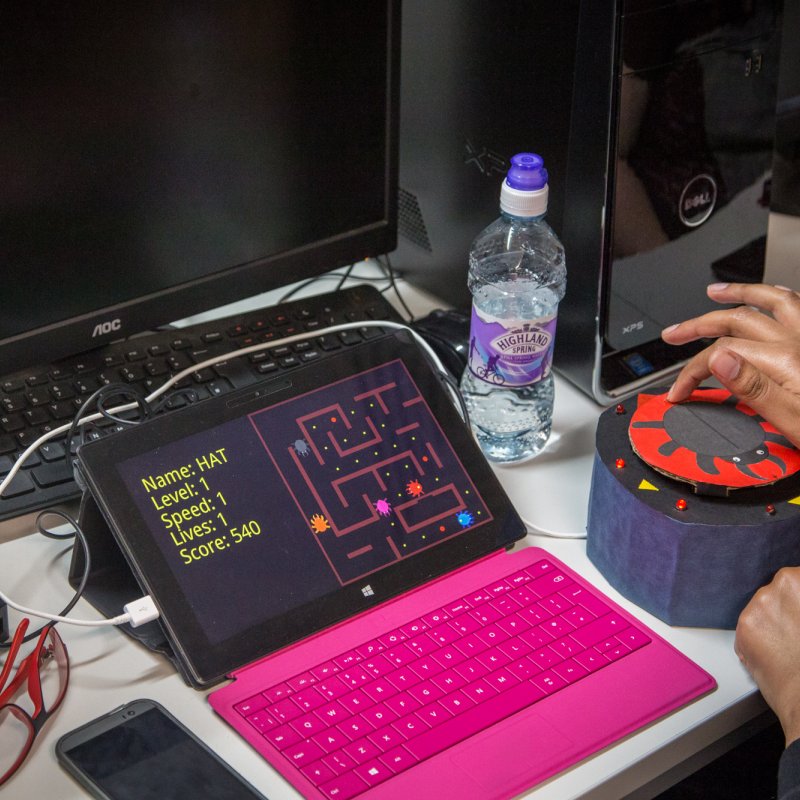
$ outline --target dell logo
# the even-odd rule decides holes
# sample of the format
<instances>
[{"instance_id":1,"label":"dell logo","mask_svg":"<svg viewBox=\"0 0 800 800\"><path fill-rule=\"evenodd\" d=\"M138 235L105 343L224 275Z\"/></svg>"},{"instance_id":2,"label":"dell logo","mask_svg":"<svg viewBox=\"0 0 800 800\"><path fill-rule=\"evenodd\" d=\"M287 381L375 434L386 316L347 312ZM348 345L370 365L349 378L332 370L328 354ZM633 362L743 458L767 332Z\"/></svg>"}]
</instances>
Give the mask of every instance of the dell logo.
<instances>
[{"instance_id":1,"label":"dell logo","mask_svg":"<svg viewBox=\"0 0 800 800\"><path fill-rule=\"evenodd\" d=\"M115 319L98 323L94 328L92 334L92 338L99 336L105 335L121 330L121 318L115 318Z\"/></svg>"},{"instance_id":2,"label":"dell logo","mask_svg":"<svg viewBox=\"0 0 800 800\"><path fill-rule=\"evenodd\" d=\"M679 216L684 225L688 227L696 227L707 221L714 209L717 198L717 185L714 179L708 174L696 175L686 186L681 194L678 207Z\"/></svg>"},{"instance_id":3,"label":"dell logo","mask_svg":"<svg viewBox=\"0 0 800 800\"><path fill-rule=\"evenodd\" d=\"M684 199L683 208L684 213L691 213L695 208L702 207L706 207L710 205L712 201L712 198L710 193L706 191L696 195Z\"/></svg>"}]
</instances>

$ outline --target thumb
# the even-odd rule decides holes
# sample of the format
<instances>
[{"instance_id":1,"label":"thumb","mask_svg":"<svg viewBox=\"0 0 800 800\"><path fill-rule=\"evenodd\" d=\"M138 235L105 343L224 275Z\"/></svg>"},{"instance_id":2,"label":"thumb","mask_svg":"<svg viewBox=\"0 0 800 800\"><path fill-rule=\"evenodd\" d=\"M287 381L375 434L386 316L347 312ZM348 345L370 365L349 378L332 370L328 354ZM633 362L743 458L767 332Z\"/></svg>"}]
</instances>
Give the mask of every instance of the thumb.
<instances>
[{"instance_id":1,"label":"thumb","mask_svg":"<svg viewBox=\"0 0 800 800\"><path fill-rule=\"evenodd\" d=\"M740 400L773 425L797 446L800 446L800 398L787 391L734 351L719 347L709 358L708 366L710 371L724 387L728 389Z\"/></svg>"}]
</instances>

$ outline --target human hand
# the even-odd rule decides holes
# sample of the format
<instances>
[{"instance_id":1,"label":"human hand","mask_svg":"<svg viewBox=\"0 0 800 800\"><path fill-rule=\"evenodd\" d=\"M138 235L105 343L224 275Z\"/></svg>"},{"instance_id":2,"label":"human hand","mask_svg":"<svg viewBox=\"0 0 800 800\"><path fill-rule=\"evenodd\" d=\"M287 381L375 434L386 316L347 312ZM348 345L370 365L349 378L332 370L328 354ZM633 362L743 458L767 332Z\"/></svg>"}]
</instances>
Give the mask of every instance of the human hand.
<instances>
[{"instance_id":1,"label":"human hand","mask_svg":"<svg viewBox=\"0 0 800 800\"><path fill-rule=\"evenodd\" d=\"M784 287L755 284L712 284L707 290L708 296L716 302L744 304L733 308L716 310L665 329L662 333L663 340L669 344L680 345L703 338L716 338L715 342L689 360L678 375L667 396L670 402L682 402L706 378L713 376L743 402L768 421L800 448L800 294Z\"/></svg>"},{"instance_id":2,"label":"human hand","mask_svg":"<svg viewBox=\"0 0 800 800\"><path fill-rule=\"evenodd\" d=\"M753 677L764 698L776 714L783 729L787 746L800 737L800 567L785 567L778 572L771 583L759 589L740 615L736 630L734 648L740 660Z\"/></svg>"}]
</instances>

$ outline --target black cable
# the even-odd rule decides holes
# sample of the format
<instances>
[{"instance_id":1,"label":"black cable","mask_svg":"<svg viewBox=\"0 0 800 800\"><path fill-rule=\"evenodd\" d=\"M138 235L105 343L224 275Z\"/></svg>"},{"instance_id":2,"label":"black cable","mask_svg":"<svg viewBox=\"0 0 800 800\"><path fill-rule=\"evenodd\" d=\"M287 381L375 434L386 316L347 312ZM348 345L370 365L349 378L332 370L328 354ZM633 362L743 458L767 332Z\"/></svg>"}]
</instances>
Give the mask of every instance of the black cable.
<instances>
[{"instance_id":1,"label":"black cable","mask_svg":"<svg viewBox=\"0 0 800 800\"><path fill-rule=\"evenodd\" d=\"M49 538L57 540L63 540L71 538L77 539L83 549L84 561L84 567L81 579L71 599L57 616L66 616L82 596L89 578L91 567L91 557L86 537L76 520L70 514L58 509L45 509L38 514L35 521L37 532ZM44 527L42 520L47 515L59 517L73 528L73 533L57 533ZM45 630L54 626L56 622L50 621L39 628L27 634L23 639L24 643L36 638ZM11 641L6 642L0 642L0 650L10 648Z\"/></svg>"},{"instance_id":2,"label":"black cable","mask_svg":"<svg viewBox=\"0 0 800 800\"><path fill-rule=\"evenodd\" d=\"M351 263L345 270L340 279L336 288L336 291L341 291L346 281L351 276L352 272L355 267L355 263Z\"/></svg>"},{"instance_id":3,"label":"black cable","mask_svg":"<svg viewBox=\"0 0 800 800\"><path fill-rule=\"evenodd\" d=\"M390 287L394 292L405 311L408 316L408 323L415 321L415 315L413 314L399 290L397 285L395 276L396 274L392 266L388 254L377 259L378 263L383 267L381 259L385 259L386 263L384 271L390 283Z\"/></svg>"},{"instance_id":4,"label":"black cable","mask_svg":"<svg viewBox=\"0 0 800 800\"><path fill-rule=\"evenodd\" d=\"M99 390L99 395L96 401L96 410L106 419L122 425L136 425L153 416L152 408L143 392L136 387L120 384L109 384ZM134 419L128 419L117 416L107 409L106 405L110 399L121 400L136 403L139 416Z\"/></svg>"},{"instance_id":5,"label":"black cable","mask_svg":"<svg viewBox=\"0 0 800 800\"><path fill-rule=\"evenodd\" d=\"M438 377L452 389L456 396L464 422L469 426L469 413L461 392L458 381L448 372L437 370Z\"/></svg>"},{"instance_id":6,"label":"black cable","mask_svg":"<svg viewBox=\"0 0 800 800\"><path fill-rule=\"evenodd\" d=\"M309 286L317 282L327 280L338 279L342 277L344 273L334 271L310 278L300 283L292 288L277 300L276 306L291 299L296 293ZM353 275L351 274L346 276L363 283L380 283L388 279L385 275L378 277L373 276ZM354 269L357 264L352 264L347 267L348 271Z\"/></svg>"},{"instance_id":7,"label":"black cable","mask_svg":"<svg viewBox=\"0 0 800 800\"><path fill-rule=\"evenodd\" d=\"M171 402L180 397L184 397L190 404L199 401L199 395L197 391L190 387L185 387L164 395L149 405L153 415L157 415Z\"/></svg>"},{"instance_id":8,"label":"black cable","mask_svg":"<svg viewBox=\"0 0 800 800\"><path fill-rule=\"evenodd\" d=\"M134 426L155 416L170 402L179 397L184 397L190 403L198 401L199 396L195 389L187 386L168 393L157 399L156 403L150 403L142 391L136 387L120 383L112 383L104 386L94 392L83 404L72 421L66 437L67 447L71 449L72 440L76 433L81 419L94 408L105 419L121 425ZM107 409L108 405L122 405L132 402L136 404L138 413L137 418L126 418L118 416ZM85 441L84 431L81 427L81 444Z\"/></svg>"},{"instance_id":9,"label":"black cable","mask_svg":"<svg viewBox=\"0 0 800 800\"><path fill-rule=\"evenodd\" d=\"M132 425L138 421L126 420L112 415L105 407L105 400L116 397L131 403L132 398L146 417L151 415L146 399L142 392L134 387L119 383L112 383L103 386L90 395L82 405L74 417L66 435L67 456L71 454L72 441L76 434L82 418L94 408L106 418L121 424ZM81 426L81 443L85 442L84 429Z\"/></svg>"}]
</instances>

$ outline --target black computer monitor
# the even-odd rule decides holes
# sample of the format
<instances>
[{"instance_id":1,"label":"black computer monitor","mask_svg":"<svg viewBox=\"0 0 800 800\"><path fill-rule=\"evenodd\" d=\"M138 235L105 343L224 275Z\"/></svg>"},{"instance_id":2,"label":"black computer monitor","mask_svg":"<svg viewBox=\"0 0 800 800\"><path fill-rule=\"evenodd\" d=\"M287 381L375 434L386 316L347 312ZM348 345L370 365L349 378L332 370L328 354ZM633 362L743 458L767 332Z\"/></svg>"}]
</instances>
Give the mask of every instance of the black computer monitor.
<instances>
[{"instance_id":1,"label":"black computer monitor","mask_svg":"<svg viewBox=\"0 0 800 800\"><path fill-rule=\"evenodd\" d=\"M3 4L0 22L0 374L82 352L100 344L394 249L396 237L399 0L353 4L315 0L232 0L184 2L32 2Z\"/></svg>"}]
</instances>

